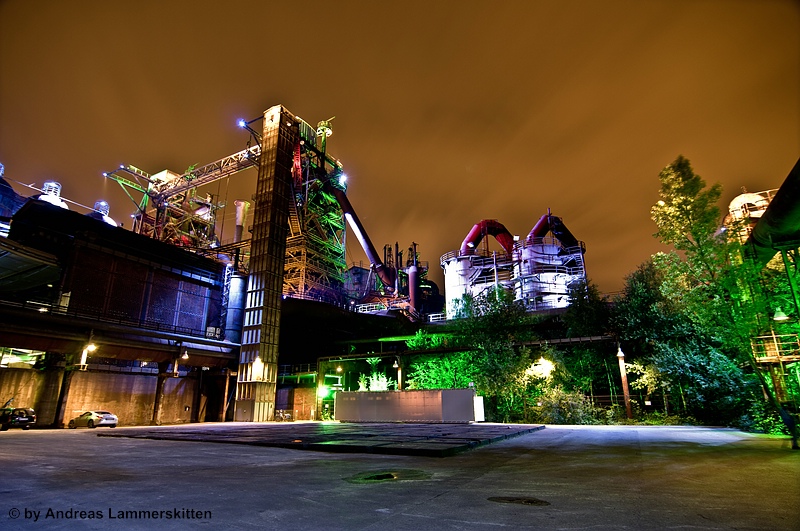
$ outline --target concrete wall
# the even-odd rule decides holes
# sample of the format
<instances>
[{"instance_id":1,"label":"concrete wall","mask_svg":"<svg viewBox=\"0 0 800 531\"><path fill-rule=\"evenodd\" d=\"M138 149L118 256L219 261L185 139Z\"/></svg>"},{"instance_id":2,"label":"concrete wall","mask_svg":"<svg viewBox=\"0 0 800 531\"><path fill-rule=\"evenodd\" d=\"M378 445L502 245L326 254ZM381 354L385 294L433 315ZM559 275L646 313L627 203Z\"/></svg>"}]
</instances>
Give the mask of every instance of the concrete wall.
<instances>
[{"instance_id":1,"label":"concrete wall","mask_svg":"<svg viewBox=\"0 0 800 531\"><path fill-rule=\"evenodd\" d=\"M12 405L18 407L35 407L37 396L41 383L43 380L41 372L36 370L11 368L7 369L0 369L0 407L9 399L13 397L14 400Z\"/></svg>"},{"instance_id":2,"label":"concrete wall","mask_svg":"<svg viewBox=\"0 0 800 531\"><path fill-rule=\"evenodd\" d=\"M335 420L355 422L423 422L438 423L475 421L474 398L474 389L441 389L439 390L423 390L372 392L337 392L335 399Z\"/></svg>"},{"instance_id":3,"label":"concrete wall","mask_svg":"<svg viewBox=\"0 0 800 531\"><path fill-rule=\"evenodd\" d=\"M117 415L121 426L146 425L151 424L157 381L157 375L79 372L74 372L65 409L65 422L84 411L97 409L110 411ZM164 385L160 422L165 424L187 423L191 421L191 408L194 402L195 380L186 378L166 378Z\"/></svg>"},{"instance_id":4,"label":"concrete wall","mask_svg":"<svg viewBox=\"0 0 800 531\"><path fill-rule=\"evenodd\" d=\"M157 380L156 375L74 371L72 375L64 411L64 424L86 410L107 410L117 414L120 426L151 425ZM41 427L51 425L54 421L56 407L61 386L63 370L42 371L27 369L0 369L0 405L13 396L15 407L33 407L37 413L37 424ZM162 424L188 423L198 416L193 417L194 409L205 410L205 397L196 398L197 384L195 378L166 378L160 418Z\"/></svg>"}]
</instances>

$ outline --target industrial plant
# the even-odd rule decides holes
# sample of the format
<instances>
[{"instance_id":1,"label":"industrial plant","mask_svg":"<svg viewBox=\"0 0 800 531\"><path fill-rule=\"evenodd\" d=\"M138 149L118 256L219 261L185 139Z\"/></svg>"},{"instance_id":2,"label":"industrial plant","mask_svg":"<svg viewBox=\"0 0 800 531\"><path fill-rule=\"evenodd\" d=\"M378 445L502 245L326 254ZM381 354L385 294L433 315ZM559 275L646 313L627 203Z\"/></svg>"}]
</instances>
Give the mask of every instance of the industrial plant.
<instances>
[{"instance_id":1,"label":"industrial plant","mask_svg":"<svg viewBox=\"0 0 800 531\"><path fill-rule=\"evenodd\" d=\"M62 427L73 412L96 407L114 408L124 425L220 420L259 421L275 419L276 410L291 409L306 418L319 418L313 391L276 392L289 375L316 378L312 358L328 354L334 341L410 332L427 323L457 318L459 300L498 288L509 291L531 312L566 308L570 289L585 280L584 247L555 215L544 214L525 238L515 237L497 220L483 220L473 227L459 249L440 257L445 276L445 297L427 276L429 263L421 259L415 242L402 252L399 243L385 245L380 255L348 198L345 166L328 152L327 140L333 132L330 119L313 126L278 104L253 120L240 120L237 125L249 135L245 149L202 166L195 165L180 173L167 170L150 173L127 163L102 174L120 186L135 207L129 230L113 220L107 201L99 199L85 216L71 209L58 181L47 181L28 198L14 191L9 179L0 174L0 303L2 322L0 389L15 400L37 406L41 423ZM232 232L218 223L228 204L206 186L252 168L258 172L252 198L231 201L236 221ZM321 321L338 321L325 339L296 337L311 315L324 315ZM347 225L369 260L369 266L346 266ZM487 236L493 236L503 251L489 251ZM344 329L348 335L338 338L335 331ZM325 325L314 324L324 335Z\"/></svg>"}]
</instances>

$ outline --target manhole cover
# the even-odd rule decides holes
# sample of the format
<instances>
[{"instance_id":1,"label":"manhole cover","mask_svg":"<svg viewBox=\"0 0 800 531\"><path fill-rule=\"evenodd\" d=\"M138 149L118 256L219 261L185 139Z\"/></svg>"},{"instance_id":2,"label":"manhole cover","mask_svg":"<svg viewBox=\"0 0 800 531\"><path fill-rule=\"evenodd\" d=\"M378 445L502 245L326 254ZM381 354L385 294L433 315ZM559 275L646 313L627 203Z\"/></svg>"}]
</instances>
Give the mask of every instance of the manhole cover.
<instances>
[{"instance_id":1,"label":"manhole cover","mask_svg":"<svg viewBox=\"0 0 800 531\"><path fill-rule=\"evenodd\" d=\"M383 470L363 472L347 478L343 478L347 481L352 483L367 484L400 480L422 480L431 478L431 474L419 470L407 469L400 469L396 470Z\"/></svg>"},{"instance_id":2,"label":"manhole cover","mask_svg":"<svg viewBox=\"0 0 800 531\"><path fill-rule=\"evenodd\" d=\"M526 505L537 506L547 506L551 504L546 501L535 498L529 497L491 497L487 500L500 503L510 503Z\"/></svg>"}]
</instances>

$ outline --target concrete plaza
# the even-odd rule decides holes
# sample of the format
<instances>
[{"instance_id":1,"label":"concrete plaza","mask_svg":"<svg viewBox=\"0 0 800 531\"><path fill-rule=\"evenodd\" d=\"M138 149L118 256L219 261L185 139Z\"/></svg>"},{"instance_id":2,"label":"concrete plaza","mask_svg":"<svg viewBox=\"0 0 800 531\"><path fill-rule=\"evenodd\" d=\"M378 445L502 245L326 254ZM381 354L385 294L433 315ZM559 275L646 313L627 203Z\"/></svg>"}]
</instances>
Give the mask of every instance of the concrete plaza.
<instances>
[{"instance_id":1,"label":"concrete plaza","mask_svg":"<svg viewBox=\"0 0 800 531\"><path fill-rule=\"evenodd\" d=\"M402 448L403 432L419 443L420 425L390 425L383 434L372 425L280 423L250 424L230 423L138 428L110 430L11 430L0 434L0 529L282 529L370 530L481 529L602 529L800 530L800 451L791 451L789 439L753 435L722 428L610 426L548 426L483 443L445 457L376 453L351 442L347 451L318 451L311 445L289 448L258 444L258 439L273 440L297 434L299 440L311 433L328 433L327 441L382 438ZM456 438L475 441L477 431L460 432ZM502 425L474 425L498 431ZM431 432L444 429L441 425L430 425Z\"/></svg>"}]
</instances>

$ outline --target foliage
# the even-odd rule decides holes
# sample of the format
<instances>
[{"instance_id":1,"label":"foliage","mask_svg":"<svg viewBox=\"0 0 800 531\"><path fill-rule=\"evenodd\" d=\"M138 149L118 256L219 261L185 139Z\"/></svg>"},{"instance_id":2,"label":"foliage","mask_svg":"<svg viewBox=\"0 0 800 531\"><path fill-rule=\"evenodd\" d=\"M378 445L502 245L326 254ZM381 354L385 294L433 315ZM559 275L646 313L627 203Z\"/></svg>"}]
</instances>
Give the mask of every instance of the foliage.
<instances>
[{"instance_id":1,"label":"foliage","mask_svg":"<svg viewBox=\"0 0 800 531\"><path fill-rule=\"evenodd\" d=\"M369 391L386 391L392 388L396 388L396 383L394 380L390 379L383 373L373 372L369 377Z\"/></svg>"},{"instance_id":2,"label":"foliage","mask_svg":"<svg viewBox=\"0 0 800 531\"><path fill-rule=\"evenodd\" d=\"M613 331L625 344L625 353L633 358L653 352L652 344L678 336L682 337L691 334L691 329L679 316L673 303L662 292L660 288L664 280L663 270L657 267L651 259L638 266L636 271L627 276L622 294L615 299L611 318Z\"/></svg>"},{"instance_id":3,"label":"foliage","mask_svg":"<svg viewBox=\"0 0 800 531\"><path fill-rule=\"evenodd\" d=\"M660 173L660 198L650 211L657 228L656 237L675 250L654 255L626 278L624 291L610 304L591 283L573 287L570 293L570 305L559 321L564 326L558 337L616 335L625 353L631 388L652 395L669 396L669 413L644 410L633 400L636 422L652 424L697 423L749 426L764 432L779 429L777 416L765 408L754 367L749 339L771 324L762 317L779 304L785 312L794 308L781 264L763 274L742 256L740 243L719 228L721 185L707 186L682 155ZM477 297L465 296L457 312L452 337L440 337L420 331L407 345L414 350L435 350L444 346L462 348L461 352L418 355L413 360L408 382L415 388L462 387L472 381L485 400L488 420L560 423L631 422L618 404L602 411L592 406L595 396L619 393L616 349L605 342L545 346L531 345L538 320L525 313L508 292L498 290ZM780 333L797 332L796 324L775 328ZM761 382L764 391L770 392L767 383Z\"/></svg>"},{"instance_id":4,"label":"foliage","mask_svg":"<svg viewBox=\"0 0 800 531\"><path fill-rule=\"evenodd\" d=\"M720 211L717 204L722 192L721 185L717 184L706 190L704 180L694 173L688 160L680 154L673 163L663 169L659 175L661 186L659 193L661 199L651 209L651 215L659 229L655 234L664 244L673 245L677 250L692 252L697 260L704 261L709 274L713 276L715 272L713 262L716 257L707 251L713 247L720 218Z\"/></svg>"},{"instance_id":5,"label":"foliage","mask_svg":"<svg viewBox=\"0 0 800 531\"><path fill-rule=\"evenodd\" d=\"M560 386L547 389L539 398L533 409L532 421L548 424L598 424L597 416L600 412L592 405L590 400L583 393L576 391L566 391Z\"/></svg>"},{"instance_id":6,"label":"foliage","mask_svg":"<svg viewBox=\"0 0 800 531\"><path fill-rule=\"evenodd\" d=\"M407 348L411 350L431 350L447 346L450 339L450 334L432 334L422 329L416 332L413 338L406 341Z\"/></svg>"},{"instance_id":7,"label":"foliage","mask_svg":"<svg viewBox=\"0 0 800 531\"><path fill-rule=\"evenodd\" d=\"M536 375L534 359L540 359L542 354L521 344L534 338L533 326L538 320L525 312L524 308L513 301L513 294L498 289L477 297L465 296L460 303L452 335L418 333L408 344L409 348L429 350L444 346L464 349L458 352L416 355L411 361L407 382L410 388L420 389L466 387L471 383L484 398L487 418L491 420L522 420L526 417L527 405L531 397L537 395L544 380Z\"/></svg>"},{"instance_id":8,"label":"foliage","mask_svg":"<svg viewBox=\"0 0 800 531\"><path fill-rule=\"evenodd\" d=\"M438 355L433 354L416 356L411 360L409 374L406 380L407 388L412 389L435 389L466 388L474 379L474 373L475 369L472 363L472 354L468 352L457 352Z\"/></svg>"},{"instance_id":9,"label":"foliage","mask_svg":"<svg viewBox=\"0 0 800 531\"><path fill-rule=\"evenodd\" d=\"M531 350L519 344L534 339L533 325L536 321L523 307L513 301L513 294L500 290L476 297L465 297L458 311L463 318L456 320L456 336L462 345L470 348L473 379L478 392L485 397L487 418L505 421L524 419L526 407L524 398L532 382L523 375L533 362Z\"/></svg>"},{"instance_id":10,"label":"foliage","mask_svg":"<svg viewBox=\"0 0 800 531\"><path fill-rule=\"evenodd\" d=\"M688 160L680 156L660 173L660 199L650 212L658 228L656 235L663 243L674 246L675 251L657 254L627 277L624 292L616 299L611 328L618 334L631 361L632 387L640 386L651 393L660 386L669 388L673 406L678 406L684 417L695 417L700 422L731 425L744 416L758 392L756 379L741 368L753 366L749 340L766 324L758 319L765 314L766 302L765 292L776 288L767 288L750 262L743 259L739 242L728 238L728 231L717 229L721 213L716 205L722 189L716 184L706 189L705 182L693 172Z\"/></svg>"},{"instance_id":11,"label":"foliage","mask_svg":"<svg viewBox=\"0 0 800 531\"><path fill-rule=\"evenodd\" d=\"M717 350L699 342L685 341L678 345L663 343L657 344L657 353L653 355L652 362L671 389L679 391L684 412L703 422L714 425L729 425L745 411L748 405L749 392L754 382L745 375L741 367Z\"/></svg>"},{"instance_id":12,"label":"foliage","mask_svg":"<svg viewBox=\"0 0 800 531\"><path fill-rule=\"evenodd\" d=\"M371 368L370 375L360 374L358 381L359 387L358 391L386 391L390 389L396 388L397 384L393 379L387 377L384 373L379 371L377 367L381 360L378 356L365 359Z\"/></svg>"},{"instance_id":13,"label":"foliage","mask_svg":"<svg viewBox=\"0 0 800 531\"><path fill-rule=\"evenodd\" d=\"M664 380L663 376L656 365L653 363L644 364L640 362L634 362L632 363L626 363L626 371L629 376L634 376L630 383L630 388L638 390L645 390L648 396L657 392L661 392L665 389L669 389L668 382Z\"/></svg>"},{"instance_id":14,"label":"foliage","mask_svg":"<svg viewBox=\"0 0 800 531\"><path fill-rule=\"evenodd\" d=\"M788 435L789 431L779 416L769 404L763 400L756 399L751 401L745 414L740 417L734 424L738 428L743 430L761 433L777 435Z\"/></svg>"},{"instance_id":15,"label":"foliage","mask_svg":"<svg viewBox=\"0 0 800 531\"><path fill-rule=\"evenodd\" d=\"M601 295L597 286L593 284L581 283L569 289L569 305L562 318L566 328L567 337L579 337L599 335L605 334L608 330L610 317L609 301Z\"/></svg>"}]
</instances>

